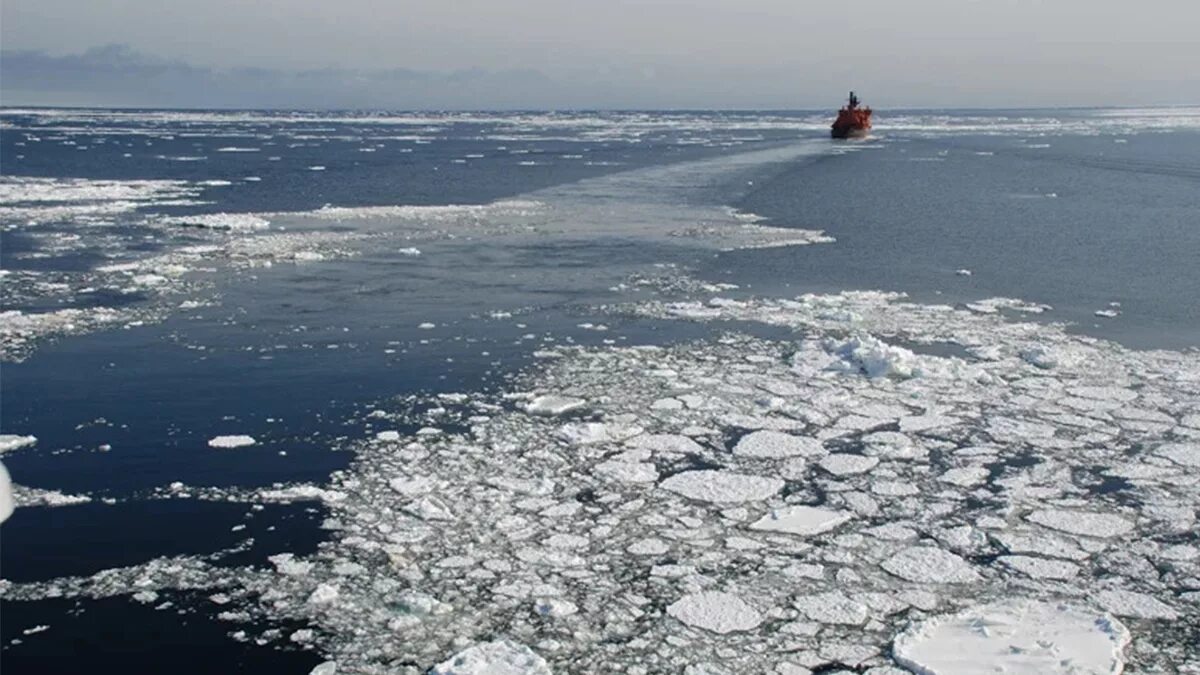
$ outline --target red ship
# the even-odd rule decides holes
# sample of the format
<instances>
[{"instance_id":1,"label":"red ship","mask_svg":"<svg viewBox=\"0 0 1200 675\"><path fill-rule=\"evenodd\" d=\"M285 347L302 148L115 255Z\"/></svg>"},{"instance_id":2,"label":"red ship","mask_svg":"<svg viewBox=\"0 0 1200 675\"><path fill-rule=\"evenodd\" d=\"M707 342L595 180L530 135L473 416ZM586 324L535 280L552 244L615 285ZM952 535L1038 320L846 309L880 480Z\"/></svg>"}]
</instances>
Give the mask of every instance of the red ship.
<instances>
[{"instance_id":1,"label":"red ship","mask_svg":"<svg viewBox=\"0 0 1200 675\"><path fill-rule=\"evenodd\" d=\"M868 107L859 107L860 101L851 90L848 104L840 109L836 120L831 127L831 136L836 139L857 138L864 138L870 133L872 109Z\"/></svg>"}]
</instances>

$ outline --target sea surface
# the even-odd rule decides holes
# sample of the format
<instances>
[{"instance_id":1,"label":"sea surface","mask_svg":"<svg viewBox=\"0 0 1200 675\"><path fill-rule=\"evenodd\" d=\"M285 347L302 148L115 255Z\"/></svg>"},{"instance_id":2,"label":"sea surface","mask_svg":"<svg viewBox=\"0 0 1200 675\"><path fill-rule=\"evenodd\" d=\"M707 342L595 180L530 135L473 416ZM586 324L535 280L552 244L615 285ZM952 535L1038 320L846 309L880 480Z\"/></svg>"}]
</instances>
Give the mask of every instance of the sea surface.
<instances>
[{"instance_id":1,"label":"sea surface","mask_svg":"<svg viewBox=\"0 0 1200 675\"><path fill-rule=\"evenodd\" d=\"M1200 667L1200 554L1194 534L1200 475L1200 108L880 111L871 139L830 141L826 112L521 112L461 113L24 109L0 108L0 446L19 506L0 531L4 672L303 672L333 662L340 672L422 672L476 643L511 639L562 672L798 672L893 667L908 657L890 642L909 622L1010 596L1062 599L1121 618L1133 639L1126 657L1134 669ZM838 513L796 545L747 525L764 511L802 504ZM1019 558L1005 528L1048 528L1083 556L1036 551L1027 560L1056 562L1049 572ZM943 553L926 575L879 566L871 540ZM737 450L739 439L765 430L814 438L818 449ZM726 480L731 468L781 485L722 484L728 500L706 498L679 475ZM1053 514L1072 509L1132 525L1075 529ZM858 472L817 468L841 453L880 462ZM696 604L719 592L726 623L706 625ZM918 594L887 610L868 594ZM947 583L975 583L974 591L943 592ZM934 486L913 496L900 483Z\"/></svg>"}]
</instances>

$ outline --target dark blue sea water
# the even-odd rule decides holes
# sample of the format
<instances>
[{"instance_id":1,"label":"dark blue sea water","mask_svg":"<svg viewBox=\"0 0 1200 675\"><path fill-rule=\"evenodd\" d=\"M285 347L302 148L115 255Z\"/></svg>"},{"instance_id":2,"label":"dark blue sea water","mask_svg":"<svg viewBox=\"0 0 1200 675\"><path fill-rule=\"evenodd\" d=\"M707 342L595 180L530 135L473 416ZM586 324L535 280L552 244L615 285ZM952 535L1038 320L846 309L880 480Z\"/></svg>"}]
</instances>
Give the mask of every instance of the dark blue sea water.
<instances>
[{"instance_id":1,"label":"dark blue sea water","mask_svg":"<svg viewBox=\"0 0 1200 675\"><path fill-rule=\"evenodd\" d=\"M1071 330L1146 350L1200 347L1200 114L1195 110L908 111L880 117L874 138L858 143L830 142L822 113L708 112L426 114L7 109L0 112L0 247L3 356L0 431L38 439L2 457L16 485L89 497L80 504L21 506L3 526L0 575L15 583L84 575L173 555L211 555L223 566L261 565L275 552L311 552L324 537L320 502L269 504L260 510L217 489L250 490L279 483L320 484L352 460L347 441L374 434L367 420L373 407L417 394L493 391L555 344L669 344L712 334L708 326L609 315L602 307L665 292L636 280L684 272L701 281L736 285L735 296L781 296L852 289L903 291L919 302L956 304L1000 296L1051 306L1036 319L1071 323ZM305 672L323 659L284 641L260 646L233 640L202 592L184 591L145 604L122 597L3 602L4 672ZM755 219L765 226L825 231L835 242L762 248L723 234ZM258 443L238 450L214 450L208 440L243 433ZM97 307L117 317L96 321Z\"/></svg>"}]
</instances>

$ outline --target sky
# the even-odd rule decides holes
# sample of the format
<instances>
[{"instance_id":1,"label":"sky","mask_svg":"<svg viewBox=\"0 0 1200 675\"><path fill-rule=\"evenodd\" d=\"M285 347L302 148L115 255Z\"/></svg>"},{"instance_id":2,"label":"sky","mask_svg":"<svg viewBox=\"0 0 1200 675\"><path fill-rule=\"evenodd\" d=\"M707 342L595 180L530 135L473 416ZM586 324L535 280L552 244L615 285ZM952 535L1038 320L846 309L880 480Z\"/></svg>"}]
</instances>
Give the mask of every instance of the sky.
<instances>
[{"instance_id":1,"label":"sky","mask_svg":"<svg viewBox=\"0 0 1200 675\"><path fill-rule=\"evenodd\" d=\"M717 108L829 108L853 88L875 107L1000 107L1200 103L1200 4L1197 0L910 0L641 0L204 0L4 0L0 9L0 104L173 105L188 107Z\"/></svg>"}]
</instances>

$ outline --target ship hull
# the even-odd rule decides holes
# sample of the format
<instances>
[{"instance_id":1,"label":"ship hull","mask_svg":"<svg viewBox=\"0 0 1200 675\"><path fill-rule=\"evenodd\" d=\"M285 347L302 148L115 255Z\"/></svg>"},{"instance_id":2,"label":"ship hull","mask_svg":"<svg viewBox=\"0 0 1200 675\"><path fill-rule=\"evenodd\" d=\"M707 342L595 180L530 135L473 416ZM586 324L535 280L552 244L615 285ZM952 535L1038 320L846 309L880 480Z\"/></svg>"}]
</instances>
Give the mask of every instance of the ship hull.
<instances>
[{"instance_id":1,"label":"ship hull","mask_svg":"<svg viewBox=\"0 0 1200 675\"><path fill-rule=\"evenodd\" d=\"M831 129L831 137L834 139L857 139L869 137L870 132L870 128L835 128Z\"/></svg>"}]
</instances>

